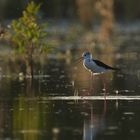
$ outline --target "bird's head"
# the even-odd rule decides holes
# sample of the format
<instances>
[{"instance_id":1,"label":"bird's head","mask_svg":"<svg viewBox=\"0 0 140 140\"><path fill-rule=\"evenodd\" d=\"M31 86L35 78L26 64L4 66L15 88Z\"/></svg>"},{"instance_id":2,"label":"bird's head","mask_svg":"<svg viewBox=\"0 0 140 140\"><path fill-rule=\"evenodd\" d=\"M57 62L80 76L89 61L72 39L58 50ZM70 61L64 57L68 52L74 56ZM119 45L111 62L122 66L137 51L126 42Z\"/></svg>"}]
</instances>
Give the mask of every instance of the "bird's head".
<instances>
[{"instance_id":1,"label":"bird's head","mask_svg":"<svg viewBox=\"0 0 140 140\"><path fill-rule=\"evenodd\" d=\"M84 52L82 55L83 59L91 59L92 57L91 53L87 52Z\"/></svg>"},{"instance_id":2,"label":"bird's head","mask_svg":"<svg viewBox=\"0 0 140 140\"><path fill-rule=\"evenodd\" d=\"M86 51L86 53L85 51L82 55L82 57L80 57L80 58L76 60L76 63L80 62L81 60L88 59L92 59L92 54Z\"/></svg>"}]
</instances>

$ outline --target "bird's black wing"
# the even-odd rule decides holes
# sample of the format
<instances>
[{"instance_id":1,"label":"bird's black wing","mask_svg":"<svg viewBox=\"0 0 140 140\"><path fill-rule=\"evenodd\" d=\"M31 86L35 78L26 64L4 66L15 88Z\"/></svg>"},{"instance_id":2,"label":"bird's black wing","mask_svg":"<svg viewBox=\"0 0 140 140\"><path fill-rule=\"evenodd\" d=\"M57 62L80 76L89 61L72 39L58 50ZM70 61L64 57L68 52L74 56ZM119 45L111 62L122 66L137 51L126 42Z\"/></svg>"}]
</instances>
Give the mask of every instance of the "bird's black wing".
<instances>
[{"instance_id":1,"label":"bird's black wing","mask_svg":"<svg viewBox=\"0 0 140 140\"><path fill-rule=\"evenodd\" d=\"M120 70L118 68L114 68L105 64L102 62L98 60L93 60L98 66L103 67L106 69L116 70Z\"/></svg>"}]
</instances>

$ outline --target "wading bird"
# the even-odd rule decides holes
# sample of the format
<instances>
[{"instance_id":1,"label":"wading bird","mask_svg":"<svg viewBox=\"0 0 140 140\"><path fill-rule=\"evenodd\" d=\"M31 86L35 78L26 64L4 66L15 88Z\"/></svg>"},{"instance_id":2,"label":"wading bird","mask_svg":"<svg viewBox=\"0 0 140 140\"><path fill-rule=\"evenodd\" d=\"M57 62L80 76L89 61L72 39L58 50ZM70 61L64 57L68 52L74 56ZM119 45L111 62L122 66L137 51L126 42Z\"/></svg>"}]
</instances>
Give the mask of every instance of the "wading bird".
<instances>
[{"instance_id":1,"label":"wading bird","mask_svg":"<svg viewBox=\"0 0 140 140\"><path fill-rule=\"evenodd\" d=\"M109 66L98 60L92 58L92 54L89 52L84 52L82 55L82 56L79 60L83 59L83 64L85 68L91 72L92 79L93 81L93 75L97 75L108 72L109 71L114 70L118 70L120 69ZM106 97L106 84L104 79L103 78L103 83L105 92L104 96Z\"/></svg>"}]
</instances>

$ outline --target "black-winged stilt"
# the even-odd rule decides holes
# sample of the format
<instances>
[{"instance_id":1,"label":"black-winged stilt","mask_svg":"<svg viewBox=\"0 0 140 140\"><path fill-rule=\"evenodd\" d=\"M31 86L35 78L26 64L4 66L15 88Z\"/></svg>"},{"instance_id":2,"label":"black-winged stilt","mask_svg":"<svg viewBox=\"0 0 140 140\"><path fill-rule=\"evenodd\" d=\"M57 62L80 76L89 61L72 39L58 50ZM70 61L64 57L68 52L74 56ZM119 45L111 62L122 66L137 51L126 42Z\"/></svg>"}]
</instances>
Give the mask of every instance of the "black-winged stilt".
<instances>
[{"instance_id":1,"label":"black-winged stilt","mask_svg":"<svg viewBox=\"0 0 140 140\"><path fill-rule=\"evenodd\" d=\"M118 70L120 69L109 66L98 60L92 58L92 54L88 52L84 52L82 55L83 60L83 64L86 69L92 72L93 75L104 73L111 70Z\"/></svg>"},{"instance_id":2,"label":"black-winged stilt","mask_svg":"<svg viewBox=\"0 0 140 140\"><path fill-rule=\"evenodd\" d=\"M83 59L83 64L86 69L90 71L92 76L95 75L96 75L100 74L105 73L112 70L120 70L117 68L112 67L108 65L107 65L100 61L92 58L92 54L89 52L85 52L81 55L83 56L78 60ZM106 85L103 79L104 88L105 92L105 97L106 95Z\"/></svg>"}]
</instances>

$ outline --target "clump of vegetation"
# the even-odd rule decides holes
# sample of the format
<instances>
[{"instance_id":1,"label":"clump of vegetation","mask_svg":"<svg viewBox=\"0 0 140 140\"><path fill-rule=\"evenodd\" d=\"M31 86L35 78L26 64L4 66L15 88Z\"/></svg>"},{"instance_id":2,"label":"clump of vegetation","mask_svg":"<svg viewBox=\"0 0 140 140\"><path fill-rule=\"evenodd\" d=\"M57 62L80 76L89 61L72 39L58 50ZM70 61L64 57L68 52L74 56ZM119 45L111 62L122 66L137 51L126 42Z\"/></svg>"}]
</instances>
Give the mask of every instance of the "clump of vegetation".
<instances>
[{"instance_id":1,"label":"clump of vegetation","mask_svg":"<svg viewBox=\"0 0 140 140\"><path fill-rule=\"evenodd\" d=\"M14 48L16 51L17 52L23 54L26 66L26 74L28 74L33 77L33 54L34 56L35 52L40 53L48 51L48 49L49 49L45 40L46 38L46 32L45 32L43 24L39 23L38 20L38 13L41 5L39 4L37 4L32 1L28 4L27 8L23 11L23 16L16 20L13 20L11 24L12 34L12 41Z\"/></svg>"}]
</instances>

